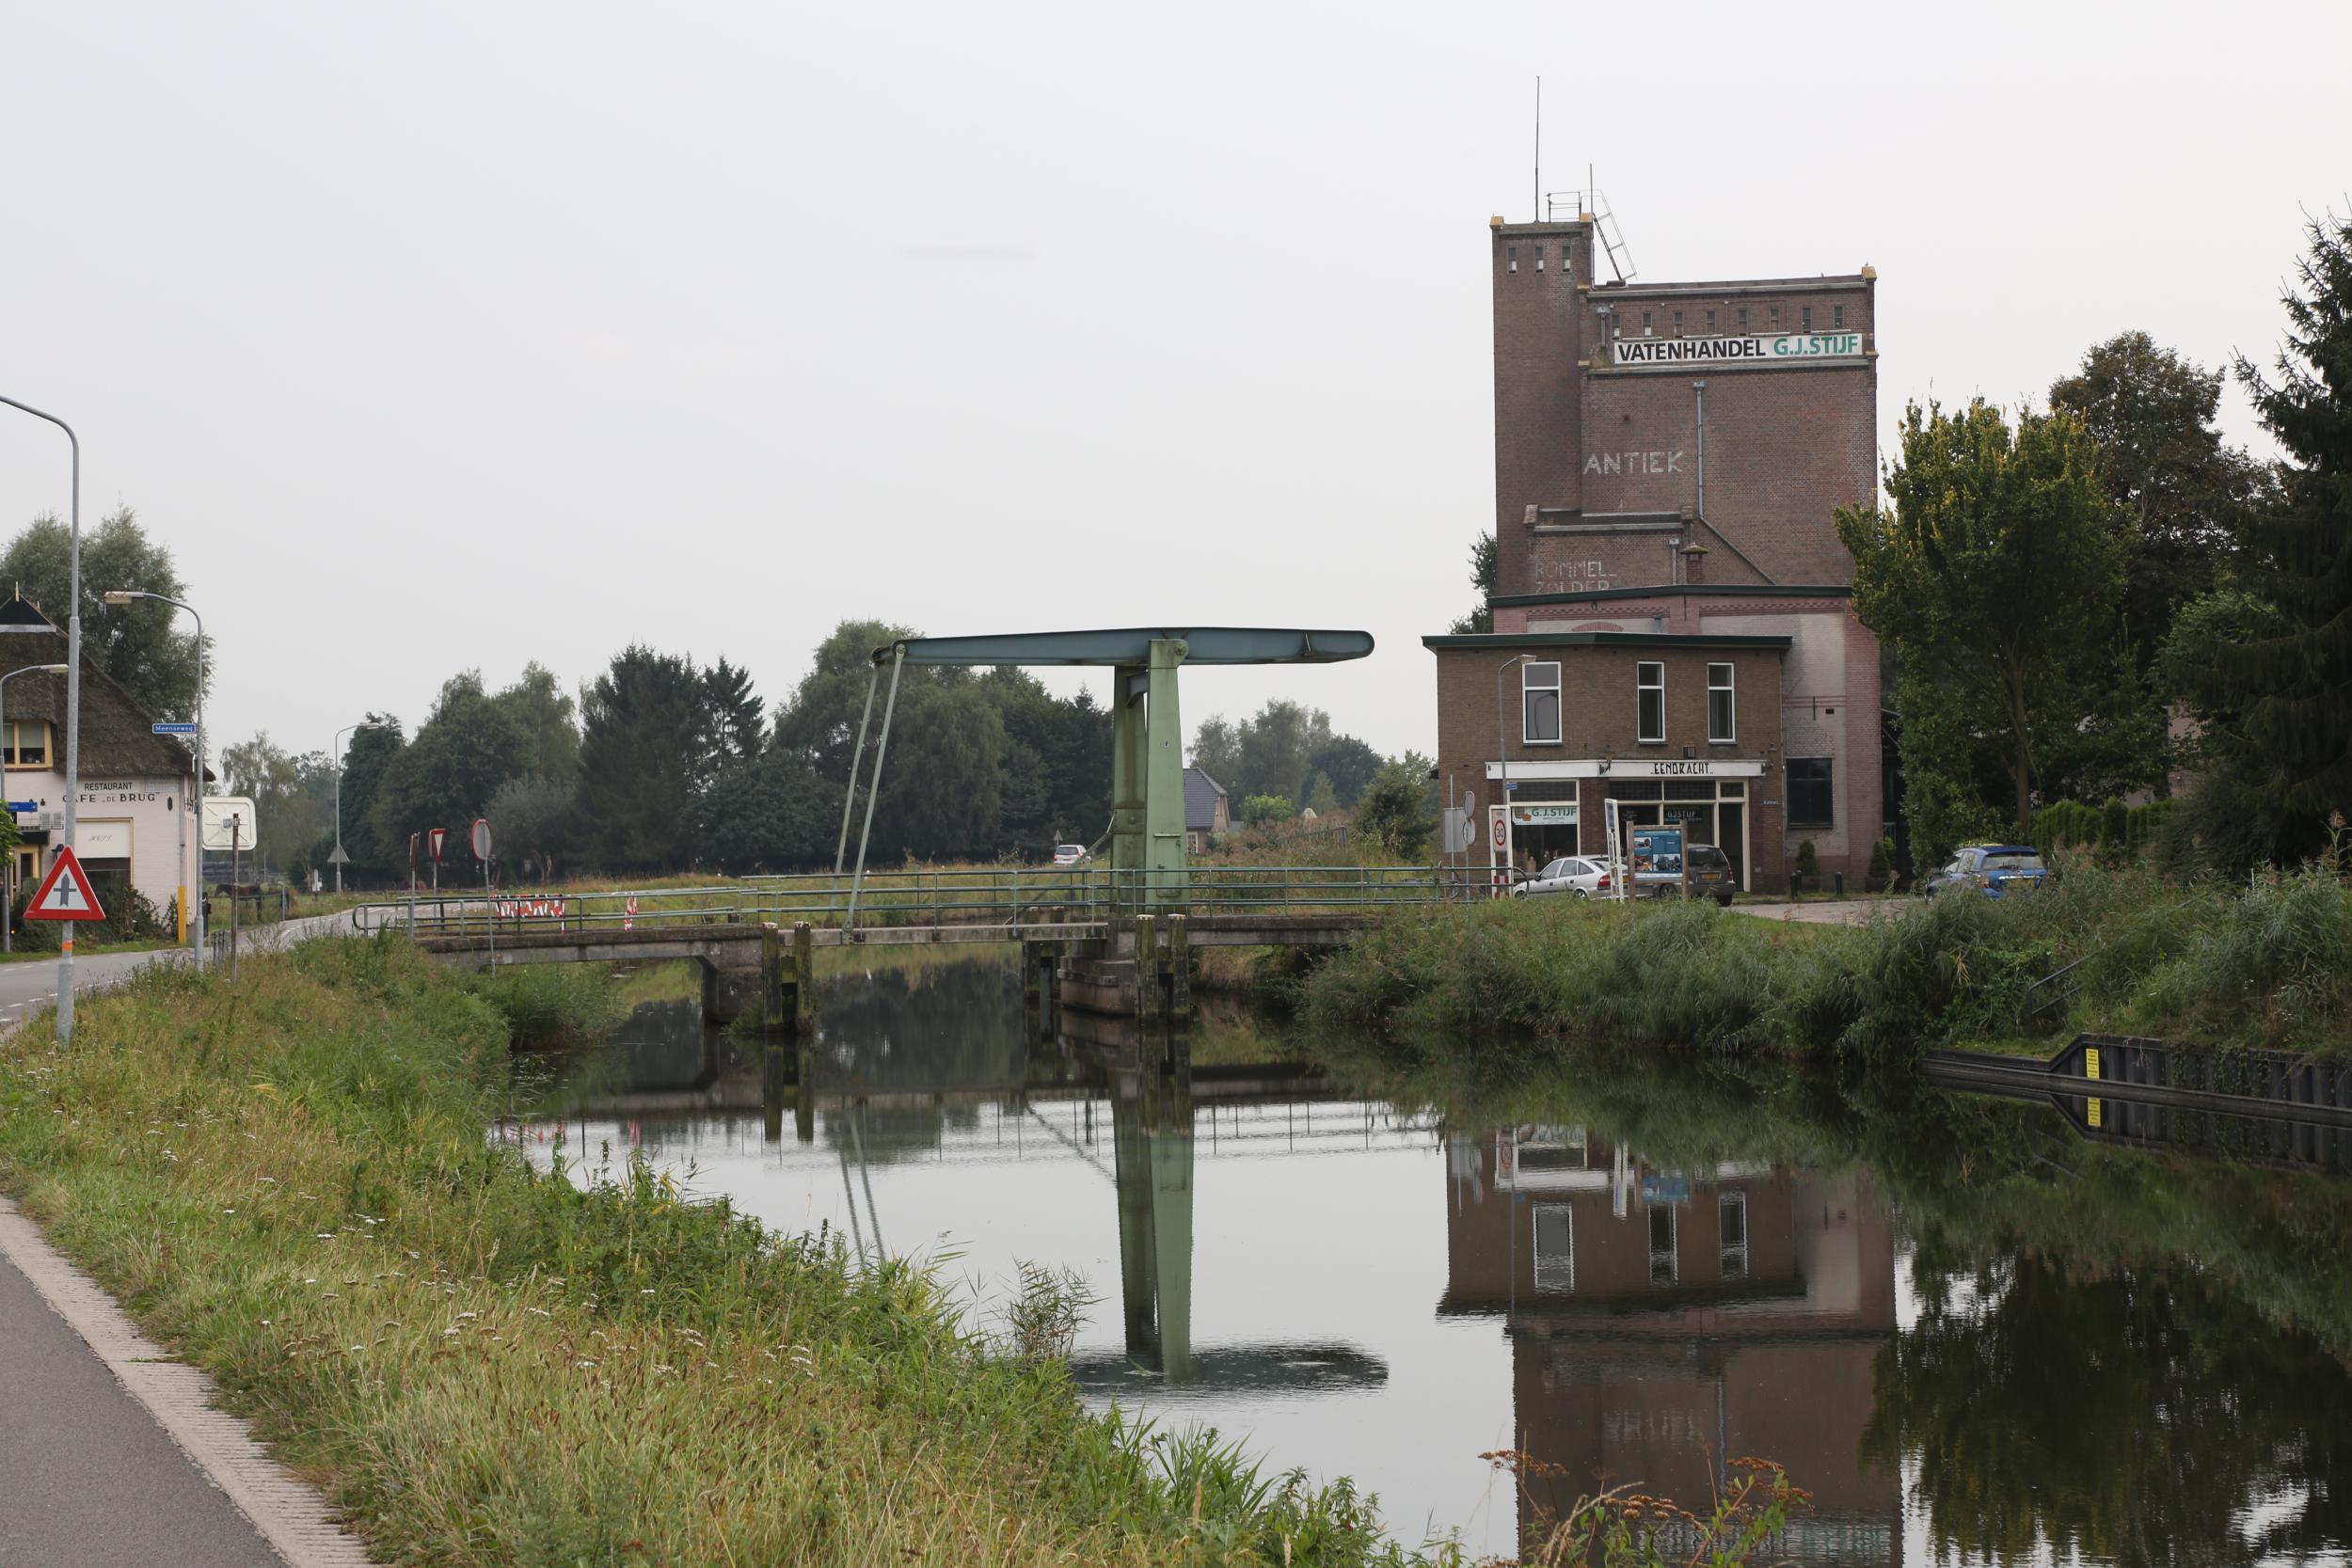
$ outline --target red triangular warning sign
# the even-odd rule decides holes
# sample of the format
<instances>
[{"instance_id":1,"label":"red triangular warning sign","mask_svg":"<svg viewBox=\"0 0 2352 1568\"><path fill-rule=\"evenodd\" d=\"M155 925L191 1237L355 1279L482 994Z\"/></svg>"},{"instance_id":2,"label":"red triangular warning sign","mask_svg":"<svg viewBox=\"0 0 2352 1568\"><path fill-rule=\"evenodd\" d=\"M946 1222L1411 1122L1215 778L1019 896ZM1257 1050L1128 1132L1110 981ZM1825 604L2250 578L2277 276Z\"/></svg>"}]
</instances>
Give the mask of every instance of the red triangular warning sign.
<instances>
[{"instance_id":1,"label":"red triangular warning sign","mask_svg":"<svg viewBox=\"0 0 2352 1568\"><path fill-rule=\"evenodd\" d=\"M24 917L29 920L96 921L106 918L90 883L71 847L59 847L49 870L26 908Z\"/></svg>"}]
</instances>

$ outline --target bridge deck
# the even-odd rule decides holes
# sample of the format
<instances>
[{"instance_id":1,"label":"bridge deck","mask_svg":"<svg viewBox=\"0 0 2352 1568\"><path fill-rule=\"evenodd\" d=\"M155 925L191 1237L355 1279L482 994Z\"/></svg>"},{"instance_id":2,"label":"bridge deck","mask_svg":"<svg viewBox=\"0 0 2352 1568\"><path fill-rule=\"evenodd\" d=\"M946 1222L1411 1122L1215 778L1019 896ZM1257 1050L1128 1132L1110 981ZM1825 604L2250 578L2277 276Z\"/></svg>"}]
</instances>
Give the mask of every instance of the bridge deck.
<instances>
[{"instance_id":1,"label":"bridge deck","mask_svg":"<svg viewBox=\"0 0 2352 1568\"><path fill-rule=\"evenodd\" d=\"M501 927L493 937L483 929L418 929L414 940L422 951L447 955L487 954L492 948L519 961L595 961L605 954L622 961L718 957L709 949L739 944L750 950L736 961L754 965L767 927L749 922L646 925L630 930L604 925L577 928L535 928L528 924ZM810 934L818 947L1105 941L1133 921L1084 921L865 926L852 930L834 926L815 926ZM1185 927L1192 945L1333 945L1370 927L1377 917L1368 911L1292 913L1213 913L1185 916Z\"/></svg>"}]
</instances>

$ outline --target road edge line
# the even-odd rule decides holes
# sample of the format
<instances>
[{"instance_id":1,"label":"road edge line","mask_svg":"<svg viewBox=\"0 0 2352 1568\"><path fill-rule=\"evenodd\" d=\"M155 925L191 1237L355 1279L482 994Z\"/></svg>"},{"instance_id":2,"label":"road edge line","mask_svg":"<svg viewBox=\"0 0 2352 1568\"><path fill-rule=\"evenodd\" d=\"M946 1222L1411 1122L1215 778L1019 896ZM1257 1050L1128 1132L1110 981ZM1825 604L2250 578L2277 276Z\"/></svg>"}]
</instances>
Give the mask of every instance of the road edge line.
<instances>
[{"instance_id":1,"label":"road edge line","mask_svg":"<svg viewBox=\"0 0 2352 1568\"><path fill-rule=\"evenodd\" d=\"M0 1195L0 1253L26 1277L43 1302L66 1323L210 1483L216 1486L290 1568L377 1568L364 1543L342 1528L324 1496L273 1459L243 1418L218 1407L218 1388L202 1370L179 1359L141 1332L103 1288L58 1252L14 1201Z\"/></svg>"}]
</instances>

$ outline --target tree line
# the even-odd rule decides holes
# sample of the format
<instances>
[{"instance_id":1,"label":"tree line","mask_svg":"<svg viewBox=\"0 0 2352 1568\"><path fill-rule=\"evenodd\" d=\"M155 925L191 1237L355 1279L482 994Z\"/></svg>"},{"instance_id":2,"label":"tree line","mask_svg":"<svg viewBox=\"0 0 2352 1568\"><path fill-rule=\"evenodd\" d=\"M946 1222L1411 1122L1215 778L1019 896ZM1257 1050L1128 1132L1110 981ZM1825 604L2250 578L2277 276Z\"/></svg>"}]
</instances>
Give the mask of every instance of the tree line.
<instances>
[{"instance_id":1,"label":"tree line","mask_svg":"<svg viewBox=\"0 0 2352 1568\"><path fill-rule=\"evenodd\" d=\"M439 826L456 835L446 853L458 860L469 823L488 816L506 877L541 881L591 872L625 875L702 870L738 874L830 867L840 841L844 799L876 649L911 632L877 621L846 621L816 648L810 669L771 712L745 669L632 644L573 693L536 663L496 691L471 670L450 677L413 734L392 714L371 713L342 756L342 841L360 885L405 884L414 834ZM908 665L900 675L883 784L875 810L868 863L1043 856L1058 842L1094 843L1107 830L1111 806L1111 714L1088 692L1058 698L1025 671ZM1368 745L1332 733L1327 714L1279 701L1238 725L1215 718L1200 728L1201 744L1239 784L1343 808L1365 797L1384 764ZM262 734L223 752L230 790L255 796L264 860L296 877L326 868L334 844L335 759L320 752L290 756ZM866 739L869 769L882 717L877 710ZM862 792L850 845L864 826Z\"/></svg>"},{"instance_id":2,"label":"tree line","mask_svg":"<svg viewBox=\"0 0 2352 1568\"><path fill-rule=\"evenodd\" d=\"M1975 838L2028 834L2038 804L2170 793L2178 774L2187 793L2167 826L2173 859L2233 870L2312 856L2352 811L2352 223L2312 223L2309 251L2284 301L2289 332L2269 374L2241 355L2231 367L2284 456L2267 464L2223 441L2214 422L2224 378L2133 332L2095 346L2038 408L1910 406L1884 483L1890 504L1840 510L1836 531L1855 561L1855 610L1887 652L1906 815L1920 861Z\"/></svg>"}]
</instances>

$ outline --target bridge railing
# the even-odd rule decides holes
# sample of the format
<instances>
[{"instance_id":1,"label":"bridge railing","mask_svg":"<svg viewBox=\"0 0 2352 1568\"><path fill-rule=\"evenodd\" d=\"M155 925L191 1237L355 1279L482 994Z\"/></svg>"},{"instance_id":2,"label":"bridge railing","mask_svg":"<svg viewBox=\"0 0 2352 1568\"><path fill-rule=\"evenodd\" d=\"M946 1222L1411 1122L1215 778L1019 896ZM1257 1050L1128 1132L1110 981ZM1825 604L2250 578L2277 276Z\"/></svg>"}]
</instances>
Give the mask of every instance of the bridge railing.
<instances>
[{"instance_id":1,"label":"bridge railing","mask_svg":"<svg viewBox=\"0 0 2352 1568\"><path fill-rule=\"evenodd\" d=\"M1091 922L1143 912L1201 914L1306 913L1404 908L1486 895L1486 883L1444 867L1207 866L1158 871L1116 871L1101 867L982 867L869 872L855 895L857 927L976 927ZM853 879L828 873L751 878L724 884L630 891L471 893L450 891L358 906L352 918L359 930L397 929L425 936L564 930L581 932L762 922L850 925Z\"/></svg>"}]
</instances>

